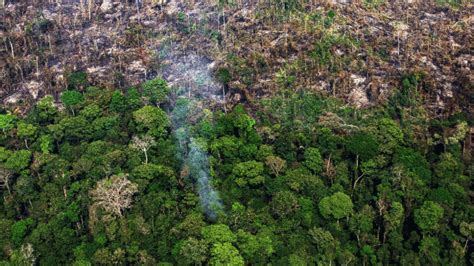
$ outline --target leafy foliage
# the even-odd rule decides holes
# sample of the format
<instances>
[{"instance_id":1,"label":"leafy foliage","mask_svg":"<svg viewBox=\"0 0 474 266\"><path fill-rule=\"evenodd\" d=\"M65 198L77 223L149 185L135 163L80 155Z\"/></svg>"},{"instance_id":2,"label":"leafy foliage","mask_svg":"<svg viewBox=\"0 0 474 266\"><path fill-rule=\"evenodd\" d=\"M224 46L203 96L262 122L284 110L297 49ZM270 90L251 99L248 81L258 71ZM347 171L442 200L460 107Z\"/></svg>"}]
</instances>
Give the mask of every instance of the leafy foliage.
<instances>
[{"instance_id":1,"label":"leafy foliage","mask_svg":"<svg viewBox=\"0 0 474 266\"><path fill-rule=\"evenodd\" d=\"M436 123L436 132L422 131L431 141L422 141L415 127L408 126L402 116L391 115L391 105L383 109L355 110L330 97L307 92L295 92L287 87L272 98L263 99L250 109L240 104L227 112L205 110L189 119L180 111L192 112L190 100L179 99L172 114L165 113L167 89L162 81L155 80L126 92L95 88L75 88L62 94L61 100L68 109L57 108L52 97L47 96L40 100L26 117L17 117L11 114L0 114L0 125L3 131L0 138L0 192L3 200L0 204L0 247L0 264L79 265L105 264L184 265L337 265L444 264L469 265L469 245L473 239L471 198L472 169L461 148L470 123L464 118L450 118ZM180 134L191 134L202 152L209 155L208 172L221 196L224 211L212 219L204 214L192 174L197 168L182 162L179 155L194 147L179 144ZM396 104L412 111L418 108L417 81L409 78ZM172 132L172 121L183 119L188 125L185 130ZM434 136L446 125L452 127L444 137Z\"/></svg>"},{"instance_id":2,"label":"leafy foliage","mask_svg":"<svg viewBox=\"0 0 474 266\"><path fill-rule=\"evenodd\" d=\"M170 121L166 113L158 107L145 106L140 109L133 112L133 116L134 120L137 124L137 128L138 132L142 133L146 133L152 136L159 137L164 136L168 127L170 126Z\"/></svg>"},{"instance_id":3,"label":"leafy foliage","mask_svg":"<svg viewBox=\"0 0 474 266\"><path fill-rule=\"evenodd\" d=\"M418 226L424 231L433 230L439 228L439 221L442 217L444 213L443 208L437 204L431 201L425 201L419 209L415 210L415 221Z\"/></svg>"},{"instance_id":4,"label":"leafy foliage","mask_svg":"<svg viewBox=\"0 0 474 266\"><path fill-rule=\"evenodd\" d=\"M14 126L15 116L14 116L11 114L0 114L0 128L3 132L6 135L8 131L12 129Z\"/></svg>"},{"instance_id":5,"label":"leafy foliage","mask_svg":"<svg viewBox=\"0 0 474 266\"><path fill-rule=\"evenodd\" d=\"M322 199L319 204L319 209L321 213L324 217L332 217L336 219L340 219L349 216L352 212L353 208L353 204L349 196L341 192L337 192L331 196Z\"/></svg>"},{"instance_id":6,"label":"leafy foliage","mask_svg":"<svg viewBox=\"0 0 474 266\"><path fill-rule=\"evenodd\" d=\"M170 91L166 81L164 79L160 78L155 78L155 79L147 81L142 84L143 92L144 96L147 97L148 101L151 103L155 104L163 102L166 98Z\"/></svg>"},{"instance_id":7,"label":"leafy foliage","mask_svg":"<svg viewBox=\"0 0 474 266\"><path fill-rule=\"evenodd\" d=\"M61 100L66 107L70 108L73 114L75 113L74 111L77 107L78 105L84 101L84 96L79 92L74 90L70 90L62 93L61 98Z\"/></svg>"}]
</instances>

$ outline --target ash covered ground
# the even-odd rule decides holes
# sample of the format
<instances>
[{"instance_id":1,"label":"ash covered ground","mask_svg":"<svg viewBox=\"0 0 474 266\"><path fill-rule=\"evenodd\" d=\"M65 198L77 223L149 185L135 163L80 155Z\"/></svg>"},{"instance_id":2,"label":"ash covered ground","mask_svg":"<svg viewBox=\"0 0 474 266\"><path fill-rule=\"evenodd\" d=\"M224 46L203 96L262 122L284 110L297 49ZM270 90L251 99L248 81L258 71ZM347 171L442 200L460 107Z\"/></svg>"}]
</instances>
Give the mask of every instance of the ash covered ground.
<instances>
[{"instance_id":1,"label":"ash covered ground","mask_svg":"<svg viewBox=\"0 0 474 266\"><path fill-rule=\"evenodd\" d=\"M47 94L57 95L68 87L68 78L72 72L85 72L89 84L102 87L127 88L159 75L166 76L171 82L188 79L175 75L177 69L198 62L205 67L211 67L213 76L219 68L228 71L229 77L226 81L226 104L230 106L239 102L251 103L256 99L270 95L286 84L280 80L287 78L295 90L311 90L333 95L359 108L363 108L385 103L405 75L422 72L424 79L419 89L426 107L432 117L444 117L456 112L472 113L470 107L473 77L471 69L473 61L472 48L473 6L468 2L457 7L442 5L429 1L391 1L375 6L347 1L331 1L301 4L295 12L281 12L282 7L270 1L244 1L221 7L217 1L144 1L138 7L134 1L41 1L7 1L1 11L0 34L3 42L0 49L0 96L5 107L17 108L18 113L26 110L38 99ZM210 88L220 89L220 84Z\"/></svg>"}]
</instances>

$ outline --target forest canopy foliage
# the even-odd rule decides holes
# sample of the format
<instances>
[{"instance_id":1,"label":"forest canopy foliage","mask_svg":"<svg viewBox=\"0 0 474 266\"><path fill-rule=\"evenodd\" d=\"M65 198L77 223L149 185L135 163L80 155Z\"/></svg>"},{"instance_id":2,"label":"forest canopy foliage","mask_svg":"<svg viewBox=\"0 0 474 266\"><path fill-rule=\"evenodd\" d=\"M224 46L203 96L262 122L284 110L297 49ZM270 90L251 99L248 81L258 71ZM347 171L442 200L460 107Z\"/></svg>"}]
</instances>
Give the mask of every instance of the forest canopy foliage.
<instances>
[{"instance_id":1,"label":"forest canopy foliage","mask_svg":"<svg viewBox=\"0 0 474 266\"><path fill-rule=\"evenodd\" d=\"M193 179L188 177L177 155L175 135L171 134L171 119L166 111L169 88L164 80L154 80L126 92L88 87L82 91L72 88L62 94L59 107L50 95L40 100L28 116L21 118L5 112L0 115L0 180L2 199L0 207L1 245L0 265L38 264L43 265L139 264L152 265L161 264L260 265L270 263L278 265L307 265L322 264L361 265L399 264L412 265L472 265L473 210L471 202L472 166L463 151L462 140L453 141L457 133L439 132L435 123L445 123L454 128L470 122L456 116L444 121L429 122L426 118L409 116L403 118L420 120L430 131L418 132L392 111L416 108L416 94L409 91L412 81L402 81L400 91L386 107L358 110L344 105L334 98L311 93L283 90L281 94L258 102L258 112L252 113L240 105L228 113L206 110L192 119L190 131L209 154L210 171L225 208L216 219L209 219L203 214Z\"/></svg>"}]
</instances>

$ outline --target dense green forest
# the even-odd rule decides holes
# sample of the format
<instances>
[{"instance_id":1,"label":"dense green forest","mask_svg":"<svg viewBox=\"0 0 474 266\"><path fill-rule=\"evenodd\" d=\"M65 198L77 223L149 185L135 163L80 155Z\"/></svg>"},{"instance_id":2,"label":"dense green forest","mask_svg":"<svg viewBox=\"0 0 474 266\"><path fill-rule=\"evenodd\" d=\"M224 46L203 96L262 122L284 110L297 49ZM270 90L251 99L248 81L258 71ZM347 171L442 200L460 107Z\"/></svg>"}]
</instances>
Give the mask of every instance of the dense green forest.
<instances>
[{"instance_id":1,"label":"dense green forest","mask_svg":"<svg viewBox=\"0 0 474 266\"><path fill-rule=\"evenodd\" d=\"M474 142L472 54L474 50L473 0L395 1L373 0L197 0L80 0L2 0L0 8L0 266L69 265L215 265L219 266L260 265L302 266L311 265L474 265L473 149Z\"/></svg>"},{"instance_id":2,"label":"dense green forest","mask_svg":"<svg viewBox=\"0 0 474 266\"><path fill-rule=\"evenodd\" d=\"M230 111L202 109L185 117L188 133L208 156L209 172L222 204L214 218L205 214L196 189L196 177L179 155L179 135L173 133L173 108L192 104L189 99L176 97L176 91L159 78L125 91L97 88L73 82L57 103L52 96L43 97L26 117L18 117L4 110L0 117L0 180L2 197L0 211L0 265L127 265L245 265L473 265L472 243L474 231L472 196L472 165L463 140L473 122L460 112L444 120L430 120L422 107L418 88L423 81L422 75L410 74L401 79L399 87L387 104L367 109L355 109L330 96L290 89L283 86L275 96L256 101L250 105L238 105Z\"/></svg>"}]
</instances>

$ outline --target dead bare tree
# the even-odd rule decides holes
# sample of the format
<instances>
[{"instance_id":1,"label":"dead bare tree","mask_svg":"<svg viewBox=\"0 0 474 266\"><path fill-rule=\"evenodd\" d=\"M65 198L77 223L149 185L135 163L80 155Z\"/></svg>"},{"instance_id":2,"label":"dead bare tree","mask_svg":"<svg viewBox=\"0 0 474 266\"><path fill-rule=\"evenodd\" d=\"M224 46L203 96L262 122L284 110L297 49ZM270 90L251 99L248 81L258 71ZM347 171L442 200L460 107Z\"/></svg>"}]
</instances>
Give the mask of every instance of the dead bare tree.
<instances>
[{"instance_id":1,"label":"dead bare tree","mask_svg":"<svg viewBox=\"0 0 474 266\"><path fill-rule=\"evenodd\" d=\"M104 179L98 182L95 187L90 193L92 197L93 202L93 207L97 207L101 208L107 212L114 215L123 216L123 210L130 208L132 205L132 197L138 190L138 185L128 180L126 176L122 174L123 175L115 175L109 178Z\"/></svg>"},{"instance_id":2,"label":"dead bare tree","mask_svg":"<svg viewBox=\"0 0 474 266\"><path fill-rule=\"evenodd\" d=\"M0 168L0 187L2 188L6 188L9 194L11 194L11 192L9 184L10 180L12 176L12 172L6 169L2 168Z\"/></svg>"},{"instance_id":3,"label":"dead bare tree","mask_svg":"<svg viewBox=\"0 0 474 266\"><path fill-rule=\"evenodd\" d=\"M279 176L280 172L282 172L286 167L286 161L277 156L276 156L271 155L267 157L265 163L270 169L275 176Z\"/></svg>"},{"instance_id":4,"label":"dead bare tree","mask_svg":"<svg viewBox=\"0 0 474 266\"><path fill-rule=\"evenodd\" d=\"M148 162L148 151L156 142L153 137L146 135L141 137L135 136L133 137L131 145L132 148L135 149L139 150L143 152L145 156L145 164L149 163Z\"/></svg>"}]
</instances>

